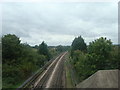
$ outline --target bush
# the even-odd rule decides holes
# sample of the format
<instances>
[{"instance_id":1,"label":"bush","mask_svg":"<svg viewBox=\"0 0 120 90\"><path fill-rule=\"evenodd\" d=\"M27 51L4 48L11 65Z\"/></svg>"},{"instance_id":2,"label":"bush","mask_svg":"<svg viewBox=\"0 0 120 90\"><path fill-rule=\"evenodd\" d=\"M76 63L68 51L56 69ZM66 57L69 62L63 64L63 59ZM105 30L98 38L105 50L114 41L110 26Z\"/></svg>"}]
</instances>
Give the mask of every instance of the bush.
<instances>
[{"instance_id":1,"label":"bush","mask_svg":"<svg viewBox=\"0 0 120 90\"><path fill-rule=\"evenodd\" d=\"M4 82L3 86L4 88L6 87L8 88L13 87L20 83L21 81L25 80L38 69L42 67L46 62L48 59L49 58L45 55L38 54L37 49L33 48L29 45L25 43L26 44L20 43L20 42L19 38L15 35L7 34L9 35L4 35L2 38L2 42L3 48L2 52L3 56L2 58L3 62L3 69L2 67L3 75L3 84ZM42 48L41 49L42 51Z\"/></svg>"},{"instance_id":2,"label":"bush","mask_svg":"<svg viewBox=\"0 0 120 90\"><path fill-rule=\"evenodd\" d=\"M75 69L80 77L80 79L81 81L87 78L94 73L99 70L112 69L119 69L120 67L120 56L118 56L118 53L120 53L120 48L117 46L112 45L112 44L111 40L106 40L108 39L102 37L94 41L90 42L90 43L87 49L87 53L84 52L79 50L75 50L73 53L72 60L73 66L74 64Z\"/></svg>"}]
</instances>

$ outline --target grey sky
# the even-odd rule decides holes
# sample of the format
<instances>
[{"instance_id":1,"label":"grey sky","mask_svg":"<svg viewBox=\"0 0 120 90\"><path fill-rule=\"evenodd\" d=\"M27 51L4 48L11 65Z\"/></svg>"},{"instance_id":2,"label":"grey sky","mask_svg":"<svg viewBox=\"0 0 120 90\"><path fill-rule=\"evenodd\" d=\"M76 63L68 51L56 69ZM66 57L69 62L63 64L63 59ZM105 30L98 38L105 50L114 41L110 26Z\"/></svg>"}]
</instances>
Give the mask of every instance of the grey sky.
<instances>
[{"instance_id":1,"label":"grey sky","mask_svg":"<svg viewBox=\"0 0 120 90\"><path fill-rule=\"evenodd\" d=\"M118 20L118 8L117 3L108 3L110 2L98 3L87 3L81 3L53 3L22 3L14 3L10 2L12 3L4 3L2 6L2 34L9 34L7 33L15 34L20 37L20 38L23 43L27 42L28 44L33 45L39 44L43 41L44 41L49 45L60 45L58 44L65 45L71 45L71 43L76 36L82 35L85 40L87 44L93 40L98 38L102 36L112 40L114 44L118 43L118 24L117 26Z\"/></svg>"}]
</instances>

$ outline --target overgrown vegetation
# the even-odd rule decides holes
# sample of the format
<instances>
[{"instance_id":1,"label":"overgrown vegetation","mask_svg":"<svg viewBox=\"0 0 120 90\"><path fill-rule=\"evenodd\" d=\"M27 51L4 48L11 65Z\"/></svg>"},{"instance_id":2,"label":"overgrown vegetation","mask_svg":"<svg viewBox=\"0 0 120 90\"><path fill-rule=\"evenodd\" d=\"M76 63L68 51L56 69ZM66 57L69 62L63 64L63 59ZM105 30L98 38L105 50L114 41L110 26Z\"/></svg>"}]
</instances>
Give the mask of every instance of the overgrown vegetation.
<instances>
[{"instance_id":1,"label":"overgrown vegetation","mask_svg":"<svg viewBox=\"0 0 120 90\"><path fill-rule=\"evenodd\" d=\"M37 45L31 47L31 46L25 43L21 43L20 39L15 35L8 34L3 36L2 37L2 65L2 74L3 88L14 88L31 76L34 72L43 67L50 59L58 54L57 48L55 47L48 47L46 43L44 42L42 42L39 46ZM62 46L65 47L67 46ZM61 49L63 49L62 47Z\"/></svg>"},{"instance_id":2,"label":"overgrown vegetation","mask_svg":"<svg viewBox=\"0 0 120 90\"><path fill-rule=\"evenodd\" d=\"M17 84L23 80L23 81L27 78L35 71L39 68L40 68L44 65L45 61L47 61L48 60L46 55L41 54L36 52L30 45L21 43L20 42L19 38L15 35L8 34L8 35L3 36L2 39L2 61L3 65L2 70L3 76L2 74L3 78L3 88L7 88L8 86L8 88L12 87ZM47 47L46 48L47 50Z\"/></svg>"},{"instance_id":3,"label":"overgrown vegetation","mask_svg":"<svg viewBox=\"0 0 120 90\"><path fill-rule=\"evenodd\" d=\"M81 36L79 37L74 39L74 40L71 47L72 48L71 51L71 59L72 57L71 61L76 71L80 77L80 81L84 80L85 79L97 71L100 70L116 69L120 69L120 56L118 56L118 53L120 53L119 49L120 50L119 46L115 45L112 44L111 40L107 40L107 39L102 37L91 42L90 42L88 46L86 46L85 42L84 44L84 40ZM78 44L75 44L76 43ZM77 49L74 49L75 48Z\"/></svg>"}]
</instances>

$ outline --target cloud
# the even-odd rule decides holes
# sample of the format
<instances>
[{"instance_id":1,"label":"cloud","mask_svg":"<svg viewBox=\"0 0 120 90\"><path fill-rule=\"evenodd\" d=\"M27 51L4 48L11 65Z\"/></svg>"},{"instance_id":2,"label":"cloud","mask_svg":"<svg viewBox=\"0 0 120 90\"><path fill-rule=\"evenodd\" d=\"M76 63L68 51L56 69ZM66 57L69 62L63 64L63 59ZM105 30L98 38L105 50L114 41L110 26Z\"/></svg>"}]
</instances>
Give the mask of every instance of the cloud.
<instances>
[{"instance_id":1,"label":"cloud","mask_svg":"<svg viewBox=\"0 0 120 90\"><path fill-rule=\"evenodd\" d=\"M86 42L87 43L88 43L96 38L103 36L105 36L113 40L114 43L117 43L118 34L117 23L117 3L108 3L110 2L104 3L100 3L95 2L91 3L4 3L3 5L2 16L3 14L2 21L2 28L3 26L2 33L3 35L8 33L12 33L17 35L17 36L21 37L22 42L26 42L31 45L39 44L43 41L47 42L48 45L60 45L58 44L67 45L71 45L72 40L77 36L81 35L85 38Z\"/></svg>"}]
</instances>

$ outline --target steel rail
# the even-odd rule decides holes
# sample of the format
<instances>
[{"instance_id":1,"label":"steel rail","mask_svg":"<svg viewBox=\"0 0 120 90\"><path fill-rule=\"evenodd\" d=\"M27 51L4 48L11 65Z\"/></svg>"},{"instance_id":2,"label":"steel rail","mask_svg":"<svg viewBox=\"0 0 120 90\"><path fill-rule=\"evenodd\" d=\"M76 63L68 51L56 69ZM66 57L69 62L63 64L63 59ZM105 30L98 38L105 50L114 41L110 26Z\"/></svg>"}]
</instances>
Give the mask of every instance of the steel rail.
<instances>
[{"instance_id":1,"label":"steel rail","mask_svg":"<svg viewBox=\"0 0 120 90\"><path fill-rule=\"evenodd\" d=\"M34 74L29 78L19 87L18 86L17 90L21 89L19 90L27 88L32 88L32 86L36 81L37 78L41 75L44 70L46 70L46 68L55 60L53 59L51 60L46 64L43 66L44 67L40 69ZM56 56L59 57L63 54L58 55L60 56Z\"/></svg>"}]
</instances>

